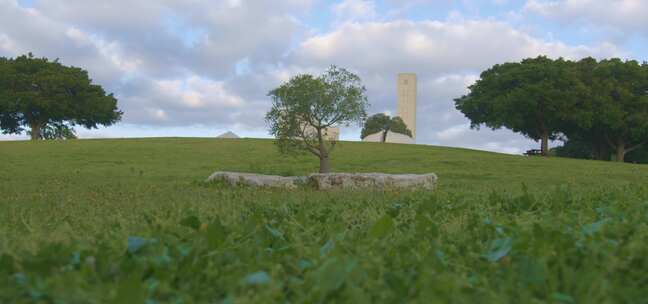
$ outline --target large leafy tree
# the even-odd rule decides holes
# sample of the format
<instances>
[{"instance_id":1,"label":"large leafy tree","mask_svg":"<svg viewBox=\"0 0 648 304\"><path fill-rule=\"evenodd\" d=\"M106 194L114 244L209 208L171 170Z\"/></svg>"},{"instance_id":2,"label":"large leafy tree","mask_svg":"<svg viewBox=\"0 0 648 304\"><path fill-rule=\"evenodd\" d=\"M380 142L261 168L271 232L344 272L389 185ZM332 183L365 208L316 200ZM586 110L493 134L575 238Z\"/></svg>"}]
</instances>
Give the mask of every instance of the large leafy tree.
<instances>
[{"instance_id":1,"label":"large leafy tree","mask_svg":"<svg viewBox=\"0 0 648 304\"><path fill-rule=\"evenodd\" d=\"M627 153L635 150L648 143L648 63L641 64L636 61L625 61L615 58L600 61L592 71L591 79L591 86L589 98L594 107L593 125L590 133L591 139L598 142L605 141L616 154L616 160L623 162Z\"/></svg>"},{"instance_id":2,"label":"large leafy tree","mask_svg":"<svg viewBox=\"0 0 648 304\"><path fill-rule=\"evenodd\" d=\"M535 58L526 59L519 63L508 63L496 65L482 73L479 80L473 85L469 87L470 93L455 100L456 108L471 120L471 127L476 128L483 124L493 129L505 127L540 142L543 155L548 155L548 140L557 138L567 123L585 124L588 120L574 114L583 107L583 96L586 90L573 63L562 59L553 60L543 56Z\"/></svg>"},{"instance_id":3,"label":"large leafy tree","mask_svg":"<svg viewBox=\"0 0 648 304\"><path fill-rule=\"evenodd\" d=\"M268 93L273 101L272 109L266 114L266 120L270 128L270 133L277 138L276 142L281 152L288 153L303 151L307 151L318 157L320 161L320 173L327 173L331 171L330 160L330 154L334 149L337 142L326 135L328 128L355 123L360 124L366 116L367 101L366 90L358 76L342 68L331 66L324 74L318 77L306 74L296 76Z\"/></svg>"},{"instance_id":4,"label":"large leafy tree","mask_svg":"<svg viewBox=\"0 0 648 304\"><path fill-rule=\"evenodd\" d=\"M363 139L368 136L376 133L381 132L382 134L381 142L385 142L388 134L391 130L391 132L403 134L412 137L412 132L407 127L404 121L399 116L391 117L383 113L379 113L369 117L366 121L363 128L361 132L361 138Z\"/></svg>"},{"instance_id":5,"label":"large leafy tree","mask_svg":"<svg viewBox=\"0 0 648 304\"><path fill-rule=\"evenodd\" d=\"M58 60L51 61L46 58L36 58L31 54L13 58L0 58L0 127L5 134L14 134L21 133L26 126L30 128L29 134L34 141L49 136L52 130L57 130L65 132L66 127L70 131L73 126L78 125L88 128L95 128L99 125L110 125L120 120L122 112L117 109L117 101L112 94L107 94L101 86L93 84L86 71L80 68L62 65Z\"/></svg>"},{"instance_id":6,"label":"large leafy tree","mask_svg":"<svg viewBox=\"0 0 648 304\"><path fill-rule=\"evenodd\" d=\"M572 113L572 117L578 118L577 120L573 120L565 125L562 132L569 139L565 143L566 150L570 150L574 146L582 147L583 145L590 144L591 152L590 158L598 160L610 160L610 147L602 134L604 134L604 126L596 121L596 117L598 112L595 93L592 89L595 85L594 73L598 66L598 61L590 56L575 63L576 70L582 83L586 87L585 94L582 95L579 109Z\"/></svg>"}]
</instances>

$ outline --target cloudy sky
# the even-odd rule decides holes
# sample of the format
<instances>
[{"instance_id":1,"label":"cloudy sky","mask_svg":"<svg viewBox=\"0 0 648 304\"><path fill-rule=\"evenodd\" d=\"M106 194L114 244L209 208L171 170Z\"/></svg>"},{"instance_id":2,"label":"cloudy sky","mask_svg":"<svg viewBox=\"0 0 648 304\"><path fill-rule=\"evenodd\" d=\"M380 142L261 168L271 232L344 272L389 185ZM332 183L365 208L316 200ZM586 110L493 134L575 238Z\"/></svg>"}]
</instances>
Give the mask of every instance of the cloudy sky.
<instances>
[{"instance_id":1,"label":"cloudy sky","mask_svg":"<svg viewBox=\"0 0 648 304\"><path fill-rule=\"evenodd\" d=\"M454 107L452 99L462 95L481 71L495 64L540 55L578 59L585 56L628 58L648 61L648 0L312 0L0 0L0 56L11 57L29 52L87 69L94 80L116 95L125 114L119 125L95 130L78 129L80 137L213 136L228 130L247 137L268 137L263 117L270 105L268 91L299 73L320 73L331 64L345 67L360 75L367 88L372 113L383 112L396 113L396 73L411 72L418 74L418 105L417 142L425 144L466 147L517 154L537 144L505 130L470 130L468 121ZM359 128L343 128L343 139L359 140ZM26 137L0 135L0 139L21 139Z\"/></svg>"}]
</instances>

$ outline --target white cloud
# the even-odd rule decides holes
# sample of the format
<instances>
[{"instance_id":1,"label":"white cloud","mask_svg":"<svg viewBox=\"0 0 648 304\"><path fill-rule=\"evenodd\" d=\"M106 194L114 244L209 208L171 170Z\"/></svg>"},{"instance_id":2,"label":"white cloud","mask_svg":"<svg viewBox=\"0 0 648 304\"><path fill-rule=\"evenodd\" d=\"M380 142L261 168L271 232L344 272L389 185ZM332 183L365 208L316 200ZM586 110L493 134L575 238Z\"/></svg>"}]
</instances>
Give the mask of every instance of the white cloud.
<instances>
[{"instance_id":1,"label":"white cloud","mask_svg":"<svg viewBox=\"0 0 648 304\"><path fill-rule=\"evenodd\" d=\"M77 47L81 48L85 47L89 47L97 50L101 56L110 62L115 67L125 73L135 73L142 64L142 59L127 58L124 54L123 48L119 42L115 41L107 41L92 35L90 35L78 29L79 28L70 27L65 31L65 35L75 43Z\"/></svg>"},{"instance_id":2,"label":"white cloud","mask_svg":"<svg viewBox=\"0 0 648 304\"><path fill-rule=\"evenodd\" d=\"M12 53L16 52L16 48L15 43L11 40L9 36L5 34L0 34L0 50L4 50L3 51L8 53Z\"/></svg>"},{"instance_id":3,"label":"white cloud","mask_svg":"<svg viewBox=\"0 0 648 304\"><path fill-rule=\"evenodd\" d=\"M367 20L375 18L376 16L375 4L373 0L343 0L337 4L333 5L333 11L336 16L340 19L345 20Z\"/></svg>"},{"instance_id":4,"label":"white cloud","mask_svg":"<svg viewBox=\"0 0 648 304\"><path fill-rule=\"evenodd\" d=\"M567 23L580 22L600 27L605 27L630 32L637 32L648 33L648 18L646 18L646 12L648 12L648 1L642 0L553 0L528 0L525 6L526 11L535 13Z\"/></svg>"},{"instance_id":5,"label":"white cloud","mask_svg":"<svg viewBox=\"0 0 648 304\"><path fill-rule=\"evenodd\" d=\"M459 124L461 125L452 126L446 129L436 132L436 137L440 140L454 140L466 134L469 130L470 124Z\"/></svg>"},{"instance_id":6,"label":"white cloud","mask_svg":"<svg viewBox=\"0 0 648 304\"><path fill-rule=\"evenodd\" d=\"M348 68L361 76L368 90L372 113L383 112L396 113L396 73L413 72L418 74L418 142L488 149L510 153L534 144L508 131L470 130L466 119L454 108L453 99L465 93L466 87L475 81L479 72L495 64L539 55L560 56L575 58L586 56L606 57L624 53L613 44L575 45L566 42L539 38L509 24L491 19L470 19L459 12L445 21L388 20L399 14L385 13L372 0L341 0L330 6L329 2L318 2L326 9L332 9L333 17L317 28L308 28L308 11L315 1L289 0L235 0L219 1L143 0L137 1L37 0L32 8L21 7L16 0L0 0L0 56L13 56L30 52L87 69L94 80L115 94L125 115L121 125L106 129L110 136L131 128L143 135L179 135L184 128L189 135L198 135L205 130L233 130L240 134L267 134L263 117L270 106L267 92L292 76L301 73L319 74L331 63ZM408 9L434 4L444 8L475 7L477 1L388 0L388 10L397 7ZM544 1L537 0L535 8L528 4L526 9L554 15L556 11ZM358 139L359 130L343 130L346 138ZM99 136L102 131L83 131L86 136ZM507 1L493 0L488 2L502 4Z\"/></svg>"},{"instance_id":7,"label":"white cloud","mask_svg":"<svg viewBox=\"0 0 648 304\"><path fill-rule=\"evenodd\" d=\"M357 23L346 23L332 32L312 37L303 42L296 52L299 62L316 62L321 64L334 63L355 68L361 71L391 73L405 70L423 72L427 74L444 73L466 70L478 72L494 64L539 55L558 56L577 58L590 55L602 57L621 53L614 45L606 44L595 46L573 46L557 41L546 41L517 30L504 23L487 20L469 20L456 22L424 21L420 22L404 21Z\"/></svg>"},{"instance_id":8,"label":"white cloud","mask_svg":"<svg viewBox=\"0 0 648 304\"><path fill-rule=\"evenodd\" d=\"M167 77L167 73L182 73L188 69L206 76L224 77L234 73L236 62L247 57L251 63L272 63L284 54L295 35L305 29L294 16L309 8L312 1L286 0L269 1L261 0L233 1L210 1L202 0L194 1L170 0L166 1L146 0L133 1L121 0L106 1L64 0L40 0L35 2L34 10L44 21L65 24L84 32L90 32L99 40L109 42L118 41L122 51L139 60L138 71L157 77ZM14 20L13 24L20 24L22 20ZM33 33L22 39L29 40Z\"/></svg>"},{"instance_id":9,"label":"white cloud","mask_svg":"<svg viewBox=\"0 0 648 304\"><path fill-rule=\"evenodd\" d=\"M258 127L264 123L259 118L249 119L250 114L259 117L259 110L264 110L266 106L261 106L255 100L246 100L231 90L224 81L216 81L208 78L204 78L194 74L182 78L172 79L140 79L131 84L132 90L126 87L127 94L118 97L125 113L123 119L124 123L146 125L185 126L199 125L224 127L238 123L242 119L246 125Z\"/></svg>"},{"instance_id":10,"label":"white cloud","mask_svg":"<svg viewBox=\"0 0 648 304\"><path fill-rule=\"evenodd\" d=\"M38 57L43 56L53 59L58 57L65 64L84 67L89 70L93 78L101 84L106 85L116 84L126 69L132 68L135 62L125 56L121 51L119 42L114 40L109 41L104 39L100 39L80 29L65 23L51 19L38 10L29 8L22 8L13 0L0 0L0 42L5 41L0 48L0 56L14 56L32 52Z\"/></svg>"},{"instance_id":11,"label":"white cloud","mask_svg":"<svg viewBox=\"0 0 648 304\"><path fill-rule=\"evenodd\" d=\"M205 108L209 107L230 108L242 108L247 104L239 97L230 93L226 90L222 81L215 81L195 76L190 76L189 78L177 80L159 80L155 81L155 85L160 94L168 96L172 99L177 100L181 106L186 106L192 108Z\"/></svg>"},{"instance_id":12,"label":"white cloud","mask_svg":"<svg viewBox=\"0 0 648 304\"><path fill-rule=\"evenodd\" d=\"M132 2L123 0L96 2L68 0L63 4L58 0L37 0L32 8L23 8L14 0L0 0L0 56L15 56L29 52L50 58L59 58L64 64L85 67L93 79L118 97L120 107L125 111L124 122L145 125L188 125L195 124L218 125L237 124L240 118L243 124L257 128L264 123L260 111L267 110L265 94L268 90L264 66L272 66L279 62L290 46L294 34L303 28L292 14L311 7L309 1L287 0L269 2L258 0L222 2L202 1L189 2L177 0L163 1L145 0ZM237 75L241 70L240 62L245 62L248 73L259 68L264 76ZM251 83L240 84L239 79L251 78ZM186 37L194 31L199 34L195 37ZM231 91L240 88L242 94ZM185 43L188 38L193 43Z\"/></svg>"},{"instance_id":13,"label":"white cloud","mask_svg":"<svg viewBox=\"0 0 648 304\"><path fill-rule=\"evenodd\" d=\"M156 119L162 121L164 121L168 120L168 116L164 110L162 109L147 109L151 116Z\"/></svg>"}]
</instances>

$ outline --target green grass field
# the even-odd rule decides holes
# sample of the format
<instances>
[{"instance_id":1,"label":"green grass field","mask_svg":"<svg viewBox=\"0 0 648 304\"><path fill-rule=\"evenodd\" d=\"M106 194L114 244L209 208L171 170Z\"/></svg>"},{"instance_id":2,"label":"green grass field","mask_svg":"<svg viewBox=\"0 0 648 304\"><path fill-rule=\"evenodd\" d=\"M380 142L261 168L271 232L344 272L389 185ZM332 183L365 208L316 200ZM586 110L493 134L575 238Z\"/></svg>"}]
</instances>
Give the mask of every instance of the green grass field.
<instances>
[{"instance_id":1,"label":"green grass field","mask_svg":"<svg viewBox=\"0 0 648 304\"><path fill-rule=\"evenodd\" d=\"M308 188L290 192L264 189L232 188L203 182L216 169L296 176L317 171L318 159L307 155L294 158L280 156L270 140L161 139L83 140L60 142L0 142L0 303L307 303L344 302L367 303L648 303L648 166L605 162L515 156L445 147L342 142L332 158L334 172L438 173L440 181L435 192L319 192Z\"/></svg>"}]
</instances>

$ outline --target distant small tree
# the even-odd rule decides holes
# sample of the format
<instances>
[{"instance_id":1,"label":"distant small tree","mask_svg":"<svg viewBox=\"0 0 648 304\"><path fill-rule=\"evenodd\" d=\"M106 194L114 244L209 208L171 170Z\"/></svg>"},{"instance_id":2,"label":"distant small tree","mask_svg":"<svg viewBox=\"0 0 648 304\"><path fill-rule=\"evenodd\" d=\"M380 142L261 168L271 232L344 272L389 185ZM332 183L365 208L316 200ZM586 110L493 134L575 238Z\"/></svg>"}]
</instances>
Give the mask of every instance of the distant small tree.
<instances>
[{"instance_id":1,"label":"distant small tree","mask_svg":"<svg viewBox=\"0 0 648 304\"><path fill-rule=\"evenodd\" d=\"M0 58L0 129L6 134L17 134L23 132L25 127L29 127L32 140L42 139L47 136L62 137L70 137L73 126L78 125L88 128L95 128L99 125L110 125L120 120L122 112L117 109L117 101L112 94L107 94L101 86L93 84L86 71L80 68L62 65L58 60L51 61L46 58L35 58L31 53L14 59L8 58Z\"/></svg>"},{"instance_id":2,"label":"distant small tree","mask_svg":"<svg viewBox=\"0 0 648 304\"><path fill-rule=\"evenodd\" d=\"M268 94L273 100L272 108L266 115L266 121L269 125L271 134L275 136L277 145L282 153L291 153L303 151L307 151L317 156L320 161L320 173L327 173L331 171L330 156L337 142L327 136L327 128L355 123L360 124L366 116L367 101L366 90L358 76L342 68L331 66L323 75L316 77L307 74L297 75Z\"/></svg>"},{"instance_id":3,"label":"distant small tree","mask_svg":"<svg viewBox=\"0 0 648 304\"><path fill-rule=\"evenodd\" d=\"M379 113L369 117L366 121L363 128L361 132L361 140L372 134L380 132L382 133L381 142L386 142L387 135L390 131L396 133L403 134L412 137L412 132L407 127L404 121L399 116L391 117L383 113Z\"/></svg>"}]
</instances>

